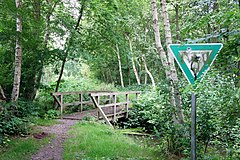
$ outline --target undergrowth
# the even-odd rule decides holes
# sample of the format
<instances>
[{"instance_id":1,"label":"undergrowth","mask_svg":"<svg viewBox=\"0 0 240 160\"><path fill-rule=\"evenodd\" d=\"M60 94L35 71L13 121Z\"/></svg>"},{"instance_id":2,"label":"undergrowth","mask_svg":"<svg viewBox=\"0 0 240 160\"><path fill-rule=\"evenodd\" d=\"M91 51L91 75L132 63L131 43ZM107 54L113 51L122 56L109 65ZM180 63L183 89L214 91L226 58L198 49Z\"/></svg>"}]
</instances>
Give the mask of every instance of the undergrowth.
<instances>
[{"instance_id":1,"label":"undergrowth","mask_svg":"<svg viewBox=\"0 0 240 160\"><path fill-rule=\"evenodd\" d=\"M140 145L134 142L134 140L128 137L123 135L122 133L107 126L106 125L93 122L84 122L74 125L70 131L71 138L66 141L64 145L64 160L77 159L92 159L90 160L99 159L116 159L120 160L131 159L140 159L144 160L149 159L149 160L160 159L166 159L160 152L155 150L152 148L148 148Z\"/></svg>"}]
</instances>

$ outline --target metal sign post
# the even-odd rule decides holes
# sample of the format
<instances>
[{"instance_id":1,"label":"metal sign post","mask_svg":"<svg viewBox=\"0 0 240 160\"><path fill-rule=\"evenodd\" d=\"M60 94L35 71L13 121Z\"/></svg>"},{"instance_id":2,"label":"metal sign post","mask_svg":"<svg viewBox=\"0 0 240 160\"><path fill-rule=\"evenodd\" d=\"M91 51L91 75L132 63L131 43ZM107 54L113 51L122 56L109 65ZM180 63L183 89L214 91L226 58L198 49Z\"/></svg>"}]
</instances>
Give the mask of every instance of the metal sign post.
<instances>
[{"instance_id":1,"label":"metal sign post","mask_svg":"<svg viewBox=\"0 0 240 160\"><path fill-rule=\"evenodd\" d=\"M194 93L192 93L191 98L192 102L191 103L192 106L191 111L191 158L192 160L196 160L196 97Z\"/></svg>"},{"instance_id":2,"label":"metal sign post","mask_svg":"<svg viewBox=\"0 0 240 160\"><path fill-rule=\"evenodd\" d=\"M196 97L194 93L195 92L192 92L191 97L191 160L196 160ZM191 66L191 69L194 73L194 78L196 81L197 77L195 71L197 70L194 70ZM193 61L192 64L194 63Z\"/></svg>"},{"instance_id":3,"label":"metal sign post","mask_svg":"<svg viewBox=\"0 0 240 160\"><path fill-rule=\"evenodd\" d=\"M171 44L168 46L170 49L176 61L183 72L189 83L193 85L197 80L201 81L204 76L209 69L216 57L218 53L221 49L223 45L220 43L212 43L208 44L188 44L184 45L176 44ZM191 158L192 160L196 160L197 157L196 152L196 97L194 93L192 93L191 98L191 151Z\"/></svg>"}]
</instances>

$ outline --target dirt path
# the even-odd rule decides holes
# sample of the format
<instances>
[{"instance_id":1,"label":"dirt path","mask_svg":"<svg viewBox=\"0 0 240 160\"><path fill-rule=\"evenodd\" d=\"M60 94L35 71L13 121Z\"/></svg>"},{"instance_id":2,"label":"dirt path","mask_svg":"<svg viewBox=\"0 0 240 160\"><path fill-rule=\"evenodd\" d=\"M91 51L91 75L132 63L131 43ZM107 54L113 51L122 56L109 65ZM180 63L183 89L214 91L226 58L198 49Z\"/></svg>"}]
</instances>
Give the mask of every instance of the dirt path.
<instances>
[{"instance_id":1,"label":"dirt path","mask_svg":"<svg viewBox=\"0 0 240 160\"><path fill-rule=\"evenodd\" d=\"M40 137L45 135L45 136L49 134L53 134L56 136L55 137L49 144L45 146L41 149L34 155L33 155L31 159L34 160L62 160L63 149L63 144L66 138L68 138L68 134L67 136L68 131L72 125L74 125L77 121L81 120L86 116L92 116L96 117L97 108L92 110L75 113L62 117L66 119L59 119L60 124L56 124L52 126L40 126L40 130L41 129L43 133L39 135Z\"/></svg>"},{"instance_id":2,"label":"dirt path","mask_svg":"<svg viewBox=\"0 0 240 160\"><path fill-rule=\"evenodd\" d=\"M40 149L37 154L33 155L31 159L34 160L62 160L63 148L63 144L65 139L69 137L68 136L67 133L71 126L75 124L78 121L72 120L60 119L62 120L57 120L61 123L60 124L56 124L52 126L48 127L40 127L44 133L49 134L55 134L55 138L47 145Z\"/></svg>"}]
</instances>

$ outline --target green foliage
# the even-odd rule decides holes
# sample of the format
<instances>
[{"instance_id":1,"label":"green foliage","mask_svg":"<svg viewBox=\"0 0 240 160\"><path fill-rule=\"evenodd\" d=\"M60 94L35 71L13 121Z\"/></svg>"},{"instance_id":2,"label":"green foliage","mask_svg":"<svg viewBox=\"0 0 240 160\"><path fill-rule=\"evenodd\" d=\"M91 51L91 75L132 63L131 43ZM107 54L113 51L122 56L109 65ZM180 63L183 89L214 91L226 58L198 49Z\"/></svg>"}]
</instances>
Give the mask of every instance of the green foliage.
<instances>
[{"instance_id":1,"label":"green foliage","mask_svg":"<svg viewBox=\"0 0 240 160\"><path fill-rule=\"evenodd\" d=\"M44 115L44 119L56 119L60 117L60 111L59 110L55 110L51 109L52 110L48 110Z\"/></svg>"},{"instance_id":2,"label":"green foliage","mask_svg":"<svg viewBox=\"0 0 240 160\"><path fill-rule=\"evenodd\" d=\"M232 77L228 76L223 76L217 72L211 71L207 76L203 83L198 84L197 88L195 90L197 98L198 114L197 122L198 126L198 132L197 136L199 141L204 143L205 147L205 151L207 146L214 146L225 152L228 157L234 158L238 158L240 148L239 145L239 137L240 129L235 126L239 126L240 116L240 101L239 97L240 93L240 89L236 86Z\"/></svg>"},{"instance_id":3,"label":"green foliage","mask_svg":"<svg viewBox=\"0 0 240 160\"><path fill-rule=\"evenodd\" d=\"M186 133L186 128L183 126L174 123L173 118L174 110L170 103L170 95L169 86L164 81L158 84L156 91L147 91L140 96L140 100L134 104L133 108L130 113L129 121L125 123L125 127L142 127L147 132L152 133L156 135L160 138L164 138L167 143L167 149L171 152L177 154L184 151L188 145L188 137L184 136Z\"/></svg>"},{"instance_id":4,"label":"green foliage","mask_svg":"<svg viewBox=\"0 0 240 160\"><path fill-rule=\"evenodd\" d=\"M191 92L195 92L197 99L197 128L198 154L201 158L208 157L212 154L226 157L227 158L238 158L239 152L239 140L240 132L239 128L240 106L240 102L239 98L240 92L239 88L235 84L233 78L222 75L216 71L210 71L202 82L197 84L195 89L192 88L184 82L181 82L180 86L183 102L183 106L185 117L185 122L183 125L177 124L173 122L173 116L174 112L173 108L169 102L170 100L170 95L168 87L164 82L159 84L156 91L149 91L141 95L139 101L134 106L130 114L130 120L124 125L127 127L142 127L147 131L156 135L166 140L169 152L181 155L182 154L189 155L190 151L190 126ZM216 148L215 152L213 152L212 148Z\"/></svg>"},{"instance_id":5,"label":"green foliage","mask_svg":"<svg viewBox=\"0 0 240 160\"><path fill-rule=\"evenodd\" d=\"M18 103L5 103L2 105L2 109L0 112L0 144L7 142L4 140L8 140L5 137L16 135L24 136L29 134L30 132L31 117L35 117L38 116L38 108L34 103L30 102L18 101Z\"/></svg>"}]
</instances>

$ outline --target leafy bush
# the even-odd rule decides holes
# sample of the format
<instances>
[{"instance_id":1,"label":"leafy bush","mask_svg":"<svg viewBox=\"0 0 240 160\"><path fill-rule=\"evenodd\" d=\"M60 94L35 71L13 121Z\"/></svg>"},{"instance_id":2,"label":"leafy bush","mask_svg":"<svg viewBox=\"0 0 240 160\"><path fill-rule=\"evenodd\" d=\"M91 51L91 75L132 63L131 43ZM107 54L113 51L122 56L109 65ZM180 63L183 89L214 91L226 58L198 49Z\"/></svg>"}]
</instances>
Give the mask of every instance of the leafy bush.
<instances>
[{"instance_id":1,"label":"leafy bush","mask_svg":"<svg viewBox=\"0 0 240 160\"><path fill-rule=\"evenodd\" d=\"M240 158L236 155L239 155L240 147L239 139L240 133L239 125L240 117L240 89L236 86L232 77L228 76L223 76L217 72L211 72L206 78L203 83L199 83L196 88L195 91L197 98L198 116L197 121L198 127L197 137L199 141L204 143L202 150L202 154L206 153L208 146L212 147L213 146L218 148L224 152L228 157L235 158Z\"/></svg>"},{"instance_id":2,"label":"leafy bush","mask_svg":"<svg viewBox=\"0 0 240 160\"><path fill-rule=\"evenodd\" d=\"M163 82L158 84L156 91L148 91L141 95L138 102L134 104L133 108L130 112L130 116L129 121L125 123L125 127L141 127L147 132L152 133L166 140L167 144L168 151L170 151L176 154L180 154L179 152L184 150L188 144L188 137L184 136L186 134L185 127L178 125L173 122L173 118L174 109L170 103L170 91L168 85Z\"/></svg>"},{"instance_id":3,"label":"leafy bush","mask_svg":"<svg viewBox=\"0 0 240 160\"><path fill-rule=\"evenodd\" d=\"M150 132L158 136L167 141L168 150L176 154L181 154L190 155L190 128L191 120L190 116L191 106L191 93L195 92L197 99L197 135L198 155L201 155L201 158L208 157L212 154L212 148L216 149L215 153L232 158L238 158L240 147L239 141L240 133L239 125L240 117L240 89L236 87L231 77L222 76L221 74L215 71L210 71L203 82L196 84L195 89L194 89L184 81L179 83L183 103L182 106L185 117L185 122L182 126L173 122L174 107L172 107L170 103L170 94L168 86L166 83L162 82L158 85L156 91L149 91L141 95L139 101L134 106L131 112L129 121L125 123L125 127L143 127L148 132Z\"/></svg>"},{"instance_id":4,"label":"leafy bush","mask_svg":"<svg viewBox=\"0 0 240 160\"><path fill-rule=\"evenodd\" d=\"M31 102L25 102L20 100L18 103L6 103L2 104L2 109L0 112L0 145L5 143L8 139L7 137L10 135L18 135L23 136L29 134L30 130L29 123L30 125L31 117L35 117L38 116L38 106Z\"/></svg>"},{"instance_id":5,"label":"leafy bush","mask_svg":"<svg viewBox=\"0 0 240 160\"><path fill-rule=\"evenodd\" d=\"M45 113L44 118L47 119L56 119L60 117L60 111L51 109L52 110L49 110Z\"/></svg>"}]
</instances>

